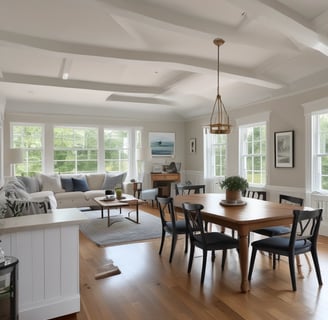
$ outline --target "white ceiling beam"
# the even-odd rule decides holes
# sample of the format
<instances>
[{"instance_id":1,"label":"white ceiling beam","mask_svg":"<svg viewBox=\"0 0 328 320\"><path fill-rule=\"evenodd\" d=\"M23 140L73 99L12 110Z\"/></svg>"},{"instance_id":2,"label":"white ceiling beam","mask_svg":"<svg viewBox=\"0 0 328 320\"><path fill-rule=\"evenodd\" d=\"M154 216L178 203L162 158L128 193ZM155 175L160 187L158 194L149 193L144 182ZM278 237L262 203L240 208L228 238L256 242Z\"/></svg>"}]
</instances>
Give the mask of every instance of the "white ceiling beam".
<instances>
[{"instance_id":1,"label":"white ceiling beam","mask_svg":"<svg viewBox=\"0 0 328 320\"><path fill-rule=\"evenodd\" d=\"M283 51L299 51L292 43L280 42L268 38L268 37L257 35L256 37L252 34L246 32L240 33L240 25L233 27L228 26L218 22L190 16L178 13L175 11L156 6L140 1L130 0L126 1L116 0L95 0L105 8L111 16L118 15L153 27L175 32L194 37L211 41L219 36L237 44L250 46L259 48L276 49ZM247 17L242 20L248 19Z\"/></svg>"},{"instance_id":2,"label":"white ceiling beam","mask_svg":"<svg viewBox=\"0 0 328 320\"><path fill-rule=\"evenodd\" d=\"M122 95L116 94L111 94L106 100L106 101L111 102L111 101L116 102L136 103L146 104L163 105L171 105L171 101L165 100L167 99L163 99L148 97L139 97Z\"/></svg>"},{"instance_id":3,"label":"white ceiling beam","mask_svg":"<svg viewBox=\"0 0 328 320\"><path fill-rule=\"evenodd\" d=\"M72 63L72 59L70 58L63 58L62 61L61 67L59 73L59 77L64 80L68 80L70 73Z\"/></svg>"},{"instance_id":4,"label":"white ceiling beam","mask_svg":"<svg viewBox=\"0 0 328 320\"><path fill-rule=\"evenodd\" d=\"M69 88L91 90L103 91L110 92L123 92L137 94L149 94L154 95L159 94L163 91L160 89L155 87L134 85L128 85L112 84L97 82L86 81L76 80L64 80L56 78L37 76L18 74L8 73L4 73L2 79L1 77L0 82L7 83L15 83L35 85L45 86L49 86L65 88Z\"/></svg>"},{"instance_id":5,"label":"white ceiling beam","mask_svg":"<svg viewBox=\"0 0 328 320\"><path fill-rule=\"evenodd\" d=\"M188 59L183 55L169 54L157 52L130 50L102 47L93 46L78 44L73 44L60 41L50 40L3 31L0 30L0 41L7 42L12 44L21 45L48 51L51 54L61 54L72 58L74 55L87 57L91 56L106 59L112 59L117 61L121 61L134 63L138 62L157 63L164 64L169 67L197 73L203 73L217 70L217 62L206 59L195 57L188 57ZM238 76L240 81L251 83L257 83L257 85L273 89L280 88L285 84L272 80L262 78L252 73L248 69L242 68L237 68L229 66L220 65L220 70L233 77Z\"/></svg>"},{"instance_id":6,"label":"white ceiling beam","mask_svg":"<svg viewBox=\"0 0 328 320\"><path fill-rule=\"evenodd\" d=\"M257 15L261 19L265 19L266 24L272 28L293 39L294 39L306 47L316 50L327 56L328 56L328 39L324 36L315 31L315 30L311 23L286 6L276 1L268 0L230 0L230 2L245 10Z\"/></svg>"}]
</instances>

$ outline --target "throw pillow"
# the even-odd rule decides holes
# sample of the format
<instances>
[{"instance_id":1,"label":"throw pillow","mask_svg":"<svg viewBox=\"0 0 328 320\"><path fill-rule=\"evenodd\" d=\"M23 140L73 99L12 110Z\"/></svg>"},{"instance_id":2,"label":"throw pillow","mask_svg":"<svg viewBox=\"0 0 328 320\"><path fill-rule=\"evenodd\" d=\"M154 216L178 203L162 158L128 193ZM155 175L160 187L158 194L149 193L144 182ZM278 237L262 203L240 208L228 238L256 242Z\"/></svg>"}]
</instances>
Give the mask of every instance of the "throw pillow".
<instances>
[{"instance_id":1,"label":"throw pillow","mask_svg":"<svg viewBox=\"0 0 328 320\"><path fill-rule=\"evenodd\" d=\"M40 184L37 178L36 177L18 176L17 175L17 179L23 183L27 192L29 193L33 193L41 191L40 190Z\"/></svg>"},{"instance_id":2,"label":"throw pillow","mask_svg":"<svg viewBox=\"0 0 328 320\"><path fill-rule=\"evenodd\" d=\"M74 190L73 181L71 176L69 177L67 177L61 176L61 184L63 189L67 192L72 192Z\"/></svg>"},{"instance_id":3,"label":"throw pillow","mask_svg":"<svg viewBox=\"0 0 328 320\"><path fill-rule=\"evenodd\" d=\"M89 173L91 174L86 174L86 177L88 185L91 191L92 190L98 190L102 189L103 181L104 183L105 173Z\"/></svg>"},{"instance_id":4,"label":"throw pillow","mask_svg":"<svg viewBox=\"0 0 328 320\"><path fill-rule=\"evenodd\" d=\"M9 180L4 187L5 189L6 187L7 186L12 186L17 189L25 190L25 186L23 182L19 180L15 177L15 179Z\"/></svg>"},{"instance_id":5,"label":"throw pillow","mask_svg":"<svg viewBox=\"0 0 328 320\"><path fill-rule=\"evenodd\" d=\"M85 176L78 178L73 177L72 179L73 185L73 191L83 191L81 192L89 191L89 189Z\"/></svg>"},{"instance_id":6,"label":"throw pillow","mask_svg":"<svg viewBox=\"0 0 328 320\"><path fill-rule=\"evenodd\" d=\"M6 197L14 198L29 199L30 197L28 193L26 192L24 184L20 181L16 179L8 181L5 185L4 184L3 190Z\"/></svg>"},{"instance_id":7,"label":"throw pillow","mask_svg":"<svg viewBox=\"0 0 328 320\"><path fill-rule=\"evenodd\" d=\"M57 192L62 192L64 191L61 186L61 183L59 175L55 174L56 175L48 175L40 174L40 178L42 187L42 191L52 191L56 193Z\"/></svg>"},{"instance_id":8,"label":"throw pillow","mask_svg":"<svg viewBox=\"0 0 328 320\"><path fill-rule=\"evenodd\" d=\"M102 189L107 190L115 189L115 187L118 187L123 188L123 183L126 177L127 173L128 172L125 172L121 173L106 173Z\"/></svg>"}]
</instances>

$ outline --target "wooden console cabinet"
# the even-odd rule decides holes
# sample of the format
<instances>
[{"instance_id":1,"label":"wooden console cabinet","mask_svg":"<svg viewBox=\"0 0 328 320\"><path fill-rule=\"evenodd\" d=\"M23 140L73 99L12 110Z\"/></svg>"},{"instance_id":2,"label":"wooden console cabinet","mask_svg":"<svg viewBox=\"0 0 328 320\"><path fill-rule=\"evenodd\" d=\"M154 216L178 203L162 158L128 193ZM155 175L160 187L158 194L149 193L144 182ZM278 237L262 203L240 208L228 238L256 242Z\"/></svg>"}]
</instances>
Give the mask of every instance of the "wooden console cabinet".
<instances>
[{"instance_id":1,"label":"wooden console cabinet","mask_svg":"<svg viewBox=\"0 0 328 320\"><path fill-rule=\"evenodd\" d=\"M161 197L169 197L171 194L171 183L176 183L180 181L180 174L178 173L151 173L151 180L154 188L158 188L159 190L158 196Z\"/></svg>"}]
</instances>

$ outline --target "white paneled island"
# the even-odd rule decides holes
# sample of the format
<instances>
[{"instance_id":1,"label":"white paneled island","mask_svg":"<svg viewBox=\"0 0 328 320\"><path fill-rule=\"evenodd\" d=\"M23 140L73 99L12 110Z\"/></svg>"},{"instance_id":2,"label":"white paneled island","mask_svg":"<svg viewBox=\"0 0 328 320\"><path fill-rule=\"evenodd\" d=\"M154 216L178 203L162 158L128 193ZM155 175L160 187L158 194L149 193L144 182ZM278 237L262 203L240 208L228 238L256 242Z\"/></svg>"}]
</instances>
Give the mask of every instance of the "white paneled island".
<instances>
[{"instance_id":1,"label":"white paneled island","mask_svg":"<svg viewBox=\"0 0 328 320\"><path fill-rule=\"evenodd\" d=\"M17 257L19 261L18 286L18 307L20 320L38 320L49 319L68 314L79 312L80 308L79 273L79 224L88 218L77 209L56 209L51 213L30 215L12 218L0 219L0 231L1 247L5 250L5 255Z\"/></svg>"}]
</instances>

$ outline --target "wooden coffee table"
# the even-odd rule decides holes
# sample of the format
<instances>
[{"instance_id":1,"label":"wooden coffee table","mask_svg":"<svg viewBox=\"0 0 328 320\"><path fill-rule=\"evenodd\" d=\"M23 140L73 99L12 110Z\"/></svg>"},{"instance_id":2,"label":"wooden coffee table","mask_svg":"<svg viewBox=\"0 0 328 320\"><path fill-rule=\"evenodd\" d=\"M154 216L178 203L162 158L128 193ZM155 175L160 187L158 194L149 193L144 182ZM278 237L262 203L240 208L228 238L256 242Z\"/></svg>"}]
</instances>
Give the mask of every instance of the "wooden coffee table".
<instances>
[{"instance_id":1,"label":"wooden coffee table","mask_svg":"<svg viewBox=\"0 0 328 320\"><path fill-rule=\"evenodd\" d=\"M94 198L95 202L101 207L101 218L105 217L104 216L104 209L107 209L108 219L108 228L110 225L110 209L115 209L120 208L127 206L135 206L135 210L133 210L129 212L127 217L125 218L135 223L140 223L139 220L139 204L143 203L143 201L139 199L127 194L123 194L122 197L123 198L111 200L107 199L106 198L105 196L101 197L98 197ZM136 219L131 218L130 215L133 211L135 211L136 215Z\"/></svg>"}]
</instances>

